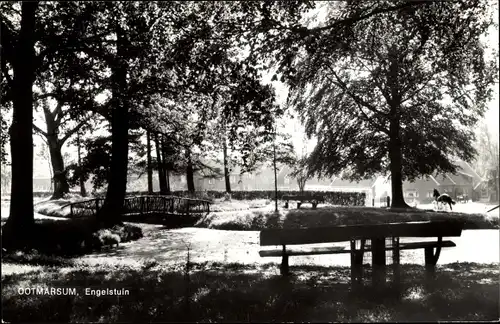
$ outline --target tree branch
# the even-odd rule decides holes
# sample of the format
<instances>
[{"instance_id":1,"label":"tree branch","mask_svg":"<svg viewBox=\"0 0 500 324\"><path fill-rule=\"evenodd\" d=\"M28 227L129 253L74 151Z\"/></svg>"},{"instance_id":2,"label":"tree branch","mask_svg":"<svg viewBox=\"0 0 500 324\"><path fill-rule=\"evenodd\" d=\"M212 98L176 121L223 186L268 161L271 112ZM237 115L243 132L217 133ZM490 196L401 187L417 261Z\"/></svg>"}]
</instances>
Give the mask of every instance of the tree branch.
<instances>
[{"instance_id":1,"label":"tree branch","mask_svg":"<svg viewBox=\"0 0 500 324\"><path fill-rule=\"evenodd\" d=\"M371 118L363 111L363 107L362 106L358 104L359 109L362 114L365 118L366 121L371 124L377 129L382 132L388 135L390 135L390 131L378 123L373 120L373 118Z\"/></svg>"},{"instance_id":2,"label":"tree branch","mask_svg":"<svg viewBox=\"0 0 500 324\"><path fill-rule=\"evenodd\" d=\"M60 141L61 145L65 143L69 138L77 132L91 119L92 115L90 115L87 117L76 126L65 134Z\"/></svg>"},{"instance_id":3,"label":"tree branch","mask_svg":"<svg viewBox=\"0 0 500 324\"><path fill-rule=\"evenodd\" d=\"M377 80L378 78L373 71L369 69L363 61L363 59L362 58L358 60L359 63L369 71L372 76L376 86L377 86L388 103L391 100L389 94L383 86L382 83Z\"/></svg>"},{"instance_id":4,"label":"tree branch","mask_svg":"<svg viewBox=\"0 0 500 324\"><path fill-rule=\"evenodd\" d=\"M395 11L414 6L424 5L428 5L432 1L408 1L403 4L392 6L385 8L379 8L375 9L367 14L356 17L351 17L340 20L326 26L308 29L304 27L297 27L287 28L292 31L297 32L304 34L310 34L327 30L335 28L341 25L349 25L363 20L371 17L375 15Z\"/></svg>"},{"instance_id":5,"label":"tree branch","mask_svg":"<svg viewBox=\"0 0 500 324\"><path fill-rule=\"evenodd\" d=\"M358 101L356 96L354 96L346 89L344 89L345 93L347 93L355 102L364 118L365 122L366 121L380 131L388 135L389 135L389 130L388 130L380 124L376 122L371 118L364 112L363 107L367 107L369 109L373 112L370 108ZM337 84L339 84L333 80L328 76L326 76L332 83ZM378 110L376 110L375 114L381 114L385 117L386 115L381 112L378 112ZM339 79L338 76L337 79Z\"/></svg>"},{"instance_id":6,"label":"tree branch","mask_svg":"<svg viewBox=\"0 0 500 324\"><path fill-rule=\"evenodd\" d=\"M64 106L64 102L58 101L58 103L56 107L52 113L51 113L57 125L59 125L64 114L62 114L62 107Z\"/></svg>"},{"instance_id":7,"label":"tree branch","mask_svg":"<svg viewBox=\"0 0 500 324\"><path fill-rule=\"evenodd\" d=\"M335 71L328 65L326 65L330 70L335 77L337 81L337 82L334 81L329 78L331 81L339 85L356 103L361 105L365 107L374 113L378 115L383 117L387 117L387 115L377 109L372 105L362 99L350 91L349 91L348 87L346 83L342 81Z\"/></svg>"},{"instance_id":8,"label":"tree branch","mask_svg":"<svg viewBox=\"0 0 500 324\"><path fill-rule=\"evenodd\" d=\"M48 137L48 134L44 131L40 129L40 128L33 124L34 125L32 125L35 132L42 135L46 137Z\"/></svg>"}]
</instances>

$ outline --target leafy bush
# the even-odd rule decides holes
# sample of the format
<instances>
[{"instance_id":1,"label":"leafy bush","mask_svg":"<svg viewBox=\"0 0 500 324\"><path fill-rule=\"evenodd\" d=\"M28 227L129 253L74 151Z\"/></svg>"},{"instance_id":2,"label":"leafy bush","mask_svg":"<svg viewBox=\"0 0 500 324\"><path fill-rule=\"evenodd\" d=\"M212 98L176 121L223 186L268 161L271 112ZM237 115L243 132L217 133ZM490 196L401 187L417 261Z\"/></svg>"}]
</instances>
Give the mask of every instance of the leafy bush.
<instances>
[{"instance_id":1,"label":"leafy bush","mask_svg":"<svg viewBox=\"0 0 500 324\"><path fill-rule=\"evenodd\" d=\"M84 254L99 249L103 246L111 245L138 239L143 236L141 228L129 224L121 225L116 225L112 228L108 229L98 229L95 219L88 218L86 219L74 219L63 221L45 220L35 223L34 229L27 245L24 250L25 252L34 251L38 253L50 255L71 256ZM11 253L16 251L8 251Z\"/></svg>"},{"instance_id":2,"label":"leafy bush","mask_svg":"<svg viewBox=\"0 0 500 324\"><path fill-rule=\"evenodd\" d=\"M121 241L120 236L114 233L113 233L108 229L102 229L92 235L93 237L93 242L98 243L94 245L101 247L104 246L111 246L116 244L117 246Z\"/></svg>"}]
</instances>

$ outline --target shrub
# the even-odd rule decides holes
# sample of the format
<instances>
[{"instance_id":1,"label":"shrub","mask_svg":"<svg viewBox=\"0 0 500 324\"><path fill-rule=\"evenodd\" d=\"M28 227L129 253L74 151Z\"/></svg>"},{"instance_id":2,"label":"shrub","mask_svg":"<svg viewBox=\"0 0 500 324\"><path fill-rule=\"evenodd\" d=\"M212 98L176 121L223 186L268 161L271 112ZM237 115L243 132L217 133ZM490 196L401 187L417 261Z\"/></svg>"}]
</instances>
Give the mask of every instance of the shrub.
<instances>
[{"instance_id":1,"label":"shrub","mask_svg":"<svg viewBox=\"0 0 500 324\"><path fill-rule=\"evenodd\" d=\"M236 211L232 213L219 214L213 213L200 218L194 226L198 227L223 230L237 230L241 231L254 230L260 230L268 228L280 228L282 215L280 213L256 211Z\"/></svg>"},{"instance_id":2,"label":"shrub","mask_svg":"<svg viewBox=\"0 0 500 324\"><path fill-rule=\"evenodd\" d=\"M109 246L118 245L121 241L121 240L120 236L114 233L113 233L108 229L102 229L92 235L94 245L98 247Z\"/></svg>"},{"instance_id":3,"label":"shrub","mask_svg":"<svg viewBox=\"0 0 500 324\"><path fill-rule=\"evenodd\" d=\"M98 229L95 219L89 218L85 219L74 219L63 221L45 220L35 223L34 229L27 245L23 251L31 251L35 250L39 253L50 255L70 256L81 255L99 249L103 246L112 245L141 238L143 236L141 228L129 224L121 225L116 225L112 228L108 229Z\"/></svg>"}]
</instances>

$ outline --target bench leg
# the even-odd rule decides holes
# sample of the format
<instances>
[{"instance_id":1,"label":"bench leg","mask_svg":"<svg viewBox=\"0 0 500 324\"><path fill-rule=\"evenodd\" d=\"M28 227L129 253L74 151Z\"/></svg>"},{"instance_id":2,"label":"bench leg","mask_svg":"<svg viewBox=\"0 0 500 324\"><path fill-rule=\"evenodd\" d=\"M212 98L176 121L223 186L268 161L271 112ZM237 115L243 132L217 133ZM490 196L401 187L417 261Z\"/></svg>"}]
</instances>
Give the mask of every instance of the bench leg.
<instances>
[{"instance_id":1,"label":"bench leg","mask_svg":"<svg viewBox=\"0 0 500 324\"><path fill-rule=\"evenodd\" d=\"M426 247L428 248L425 248L425 264L426 272L430 275L434 275L437 262L436 254L435 256L434 252L434 248L430 247Z\"/></svg>"},{"instance_id":2,"label":"bench leg","mask_svg":"<svg viewBox=\"0 0 500 324\"><path fill-rule=\"evenodd\" d=\"M290 202L286 201L284 207L284 208L288 209L289 207L289 203Z\"/></svg>"},{"instance_id":3,"label":"bench leg","mask_svg":"<svg viewBox=\"0 0 500 324\"><path fill-rule=\"evenodd\" d=\"M289 273L289 257L286 253L286 247L287 246L283 245L283 250L282 261L280 269L280 274L283 275L288 275Z\"/></svg>"},{"instance_id":4,"label":"bench leg","mask_svg":"<svg viewBox=\"0 0 500 324\"><path fill-rule=\"evenodd\" d=\"M372 246L372 282L375 287L381 285L385 283L386 269L386 263L385 256L386 258L385 245L385 238L375 238L371 240Z\"/></svg>"},{"instance_id":5,"label":"bench leg","mask_svg":"<svg viewBox=\"0 0 500 324\"><path fill-rule=\"evenodd\" d=\"M362 265L364 249L364 240L362 241L360 249L356 249L356 242L355 240L351 240L351 282L352 286L360 284L362 282L363 274L363 270Z\"/></svg>"},{"instance_id":6,"label":"bench leg","mask_svg":"<svg viewBox=\"0 0 500 324\"><path fill-rule=\"evenodd\" d=\"M283 275L288 275L289 273L289 256L287 255L283 255L282 257L282 261L280 269L280 274Z\"/></svg>"},{"instance_id":7,"label":"bench leg","mask_svg":"<svg viewBox=\"0 0 500 324\"><path fill-rule=\"evenodd\" d=\"M400 256L399 241L399 237L393 237L392 239L393 253L392 257L393 261L392 267L393 269L393 282L396 286L400 284L401 277L400 272Z\"/></svg>"},{"instance_id":8,"label":"bench leg","mask_svg":"<svg viewBox=\"0 0 500 324\"><path fill-rule=\"evenodd\" d=\"M435 271L435 267L439 258L441 249L440 245L442 241L442 237L438 237L438 246L434 249L436 249L435 252L433 247L426 247L425 250L425 263L426 269L429 274L433 274Z\"/></svg>"},{"instance_id":9,"label":"bench leg","mask_svg":"<svg viewBox=\"0 0 500 324\"><path fill-rule=\"evenodd\" d=\"M316 209L317 205L317 203L313 202L312 205L312 209Z\"/></svg>"},{"instance_id":10,"label":"bench leg","mask_svg":"<svg viewBox=\"0 0 500 324\"><path fill-rule=\"evenodd\" d=\"M300 209L301 203L302 202L297 202L297 209Z\"/></svg>"}]
</instances>

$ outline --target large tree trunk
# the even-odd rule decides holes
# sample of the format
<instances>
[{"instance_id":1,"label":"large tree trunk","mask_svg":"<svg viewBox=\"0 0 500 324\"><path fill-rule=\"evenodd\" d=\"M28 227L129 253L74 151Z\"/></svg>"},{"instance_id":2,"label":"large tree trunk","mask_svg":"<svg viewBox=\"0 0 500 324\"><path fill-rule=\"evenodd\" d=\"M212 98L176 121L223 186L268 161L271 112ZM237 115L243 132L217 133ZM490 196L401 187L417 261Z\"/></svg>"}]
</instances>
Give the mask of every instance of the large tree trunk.
<instances>
[{"instance_id":1,"label":"large tree trunk","mask_svg":"<svg viewBox=\"0 0 500 324\"><path fill-rule=\"evenodd\" d=\"M69 186L67 181L66 174L63 157L61 151L61 146L57 138L57 135L49 135L47 138L48 142L51 161L53 171L54 187L53 194L51 200L63 198L64 194L69 193Z\"/></svg>"},{"instance_id":2,"label":"large tree trunk","mask_svg":"<svg viewBox=\"0 0 500 324\"><path fill-rule=\"evenodd\" d=\"M190 150L186 150L187 165L186 170L186 177L188 189L188 192L193 193L195 192L194 177L194 173L193 166L191 158L191 154Z\"/></svg>"},{"instance_id":3,"label":"large tree trunk","mask_svg":"<svg viewBox=\"0 0 500 324\"><path fill-rule=\"evenodd\" d=\"M148 194L152 194L153 192L153 176L152 167L151 146L151 135L149 130L146 131L147 143L147 172L148 190Z\"/></svg>"},{"instance_id":4,"label":"large tree trunk","mask_svg":"<svg viewBox=\"0 0 500 324\"><path fill-rule=\"evenodd\" d=\"M21 26L15 50L15 56L12 63L14 72L13 85L13 120L10 129L10 135L12 171L10 214L2 233L3 248L22 247L28 244L34 225L33 190L33 139L32 132L33 110L33 93L32 89L35 78L35 53L34 49L35 37L35 13L39 2L21 2L22 13L21 20Z\"/></svg>"},{"instance_id":5,"label":"large tree trunk","mask_svg":"<svg viewBox=\"0 0 500 324\"><path fill-rule=\"evenodd\" d=\"M78 162L78 166L80 170L80 175L79 179L80 187L80 194L82 197L86 197L87 195L86 189L85 186L85 178L83 174L83 172L81 172L82 165L81 160L81 147L80 136L80 132L77 132L77 146Z\"/></svg>"},{"instance_id":6,"label":"large tree trunk","mask_svg":"<svg viewBox=\"0 0 500 324\"><path fill-rule=\"evenodd\" d=\"M406 203L404 199L403 192L402 156L401 126L400 121L401 112L400 110L401 100L399 92L398 69L398 50L392 47L390 57L391 61L389 75L389 88L391 92L390 113L389 144L389 152L391 179L391 190L392 194L390 207L401 208L411 208Z\"/></svg>"},{"instance_id":7,"label":"large tree trunk","mask_svg":"<svg viewBox=\"0 0 500 324\"><path fill-rule=\"evenodd\" d=\"M157 160L158 175L160 190L160 194L164 195L167 194L167 187L165 175L165 171L163 167L163 162L160 144L159 138L158 134L155 134L155 144Z\"/></svg>"},{"instance_id":8,"label":"large tree trunk","mask_svg":"<svg viewBox=\"0 0 500 324\"><path fill-rule=\"evenodd\" d=\"M43 107L46 125L47 125L47 132L46 136L53 173L53 182L54 184L52 197L49 199L53 200L63 198L64 194L69 193L69 187L66 176L66 172L64 164L64 160L61 152L62 144L58 137L58 127L49 107L48 101L45 101Z\"/></svg>"},{"instance_id":9,"label":"large tree trunk","mask_svg":"<svg viewBox=\"0 0 500 324\"><path fill-rule=\"evenodd\" d=\"M391 135L389 146L390 169L391 175L391 190L392 196L391 203L391 207L402 208L409 208L404 199L403 192L402 167L402 162L401 141L398 135L392 134ZM400 125L394 125L391 122L391 131L393 128L398 129Z\"/></svg>"},{"instance_id":10,"label":"large tree trunk","mask_svg":"<svg viewBox=\"0 0 500 324\"><path fill-rule=\"evenodd\" d=\"M224 174L226 191L227 193L231 193L230 174L228 165L227 148L226 142L224 138L223 147L223 154Z\"/></svg>"},{"instance_id":11,"label":"large tree trunk","mask_svg":"<svg viewBox=\"0 0 500 324\"><path fill-rule=\"evenodd\" d=\"M61 152L64 141L59 138L59 133L60 123L56 121L55 117L50 108L48 100L46 99L43 104L43 108L47 131L45 135L49 151L51 166L52 167L53 193L50 199L53 200L62 198L65 194L69 193L69 185L67 179L67 173L65 169L64 160ZM44 85L43 88L44 92L47 93Z\"/></svg>"},{"instance_id":12,"label":"large tree trunk","mask_svg":"<svg viewBox=\"0 0 500 324\"><path fill-rule=\"evenodd\" d=\"M124 60L126 48L125 33L117 26L117 61L112 67L112 93L113 99L111 122L112 133L111 137L112 141L110 169L108 177L108 186L105 201L98 215L100 226L109 227L121 223L121 216L123 209L126 192L128 159L128 128L129 130L128 102L126 97L127 83L126 78L127 68Z\"/></svg>"}]
</instances>

